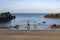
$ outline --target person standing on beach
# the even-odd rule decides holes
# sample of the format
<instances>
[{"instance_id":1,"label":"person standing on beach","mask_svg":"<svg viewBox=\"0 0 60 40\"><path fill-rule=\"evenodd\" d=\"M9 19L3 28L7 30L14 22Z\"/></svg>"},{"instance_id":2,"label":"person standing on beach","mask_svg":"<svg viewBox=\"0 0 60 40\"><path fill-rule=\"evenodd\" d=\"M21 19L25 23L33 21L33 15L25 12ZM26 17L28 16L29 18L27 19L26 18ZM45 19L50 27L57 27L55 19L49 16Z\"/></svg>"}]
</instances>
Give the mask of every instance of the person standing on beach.
<instances>
[{"instance_id":1,"label":"person standing on beach","mask_svg":"<svg viewBox=\"0 0 60 40\"><path fill-rule=\"evenodd\" d=\"M37 23L36 25L36 21L34 21L34 27L36 30Z\"/></svg>"},{"instance_id":2,"label":"person standing on beach","mask_svg":"<svg viewBox=\"0 0 60 40\"><path fill-rule=\"evenodd\" d=\"M27 29L29 32L30 28L30 21L27 21Z\"/></svg>"}]
</instances>

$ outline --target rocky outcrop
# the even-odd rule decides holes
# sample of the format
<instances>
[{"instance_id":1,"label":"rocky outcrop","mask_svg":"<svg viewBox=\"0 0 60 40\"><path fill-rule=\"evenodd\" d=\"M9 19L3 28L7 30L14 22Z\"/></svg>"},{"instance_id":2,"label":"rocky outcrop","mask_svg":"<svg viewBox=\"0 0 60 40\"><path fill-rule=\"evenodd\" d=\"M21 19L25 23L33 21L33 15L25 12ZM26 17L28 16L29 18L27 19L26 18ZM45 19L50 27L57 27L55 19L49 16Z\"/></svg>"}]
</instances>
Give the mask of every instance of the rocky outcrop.
<instances>
[{"instance_id":1,"label":"rocky outcrop","mask_svg":"<svg viewBox=\"0 0 60 40\"><path fill-rule=\"evenodd\" d=\"M56 13L58 14L48 14L43 17L47 18L60 18L60 13Z\"/></svg>"},{"instance_id":2,"label":"rocky outcrop","mask_svg":"<svg viewBox=\"0 0 60 40\"><path fill-rule=\"evenodd\" d=\"M51 24L51 28L53 29L56 28L54 29L59 28L60 28L60 25L53 24L52 26Z\"/></svg>"},{"instance_id":3,"label":"rocky outcrop","mask_svg":"<svg viewBox=\"0 0 60 40\"><path fill-rule=\"evenodd\" d=\"M5 22L10 21L16 17L11 15L13 14L10 14L10 12L6 12L4 13L0 13L0 22Z\"/></svg>"}]
</instances>

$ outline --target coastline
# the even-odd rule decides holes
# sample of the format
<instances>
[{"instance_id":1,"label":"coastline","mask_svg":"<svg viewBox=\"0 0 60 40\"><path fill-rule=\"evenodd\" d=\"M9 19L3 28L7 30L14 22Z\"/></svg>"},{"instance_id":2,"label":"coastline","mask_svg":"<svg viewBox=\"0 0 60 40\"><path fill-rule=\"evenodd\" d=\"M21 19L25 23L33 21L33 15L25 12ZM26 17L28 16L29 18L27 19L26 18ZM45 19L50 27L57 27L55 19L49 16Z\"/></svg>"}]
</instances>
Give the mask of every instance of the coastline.
<instances>
[{"instance_id":1,"label":"coastline","mask_svg":"<svg viewBox=\"0 0 60 40\"><path fill-rule=\"evenodd\" d=\"M49 30L48 29L45 29L44 30L42 29L42 30L29 30L28 32L27 29L26 30L22 30L21 29L19 30L19 29L14 29L12 30L12 29L0 29L0 40L60 40L60 29L53 29L51 30L49 29ZM40 23L38 29L39 27L43 27L44 26L45 27L45 24L43 24L43 26L40 25ZM56 22L54 21L56 19L52 20L52 23L54 21L54 23ZM42 20L44 20L44 18ZM20 19L19 21L21 21ZM23 28L24 26L22 26ZM23 20L24 23L24 20ZM20 16L20 15L19 15ZM25 17L25 16L24 17ZM38 17L38 16L37 16ZM39 17L40 17L40 16ZM59 21L60 21L60 20ZM39 22L39 21L38 21ZM43 21L42 21L43 22ZM51 22L51 21L50 21ZM15 23L16 23L16 22ZM20 23L20 22L19 22ZM40 22L41 23L41 22ZM57 23L58 23L58 22ZM60 22L59 22L60 23ZM47 27L47 26L46 26Z\"/></svg>"},{"instance_id":2,"label":"coastline","mask_svg":"<svg viewBox=\"0 0 60 40\"><path fill-rule=\"evenodd\" d=\"M3 40L60 40L60 30L29 30L31 31L23 30L0 30L0 39Z\"/></svg>"}]
</instances>

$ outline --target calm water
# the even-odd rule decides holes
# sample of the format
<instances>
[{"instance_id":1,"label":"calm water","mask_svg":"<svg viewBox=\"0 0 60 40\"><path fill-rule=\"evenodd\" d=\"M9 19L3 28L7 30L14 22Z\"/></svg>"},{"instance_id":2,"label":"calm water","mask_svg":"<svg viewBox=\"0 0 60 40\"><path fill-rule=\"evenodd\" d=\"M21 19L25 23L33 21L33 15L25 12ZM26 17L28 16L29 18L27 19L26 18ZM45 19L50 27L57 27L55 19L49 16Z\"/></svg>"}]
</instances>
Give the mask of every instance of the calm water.
<instances>
[{"instance_id":1,"label":"calm water","mask_svg":"<svg viewBox=\"0 0 60 40\"><path fill-rule=\"evenodd\" d=\"M37 26L36 29L50 29L50 26L53 24L58 24L59 26L60 22L60 19L56 19L48 18L43 18L45 17L43 16L47 14L39 14L35 13L36 14L29 14L31 13L27 14L26 13L24 14L20 13L22 14L16 13L12 14L13 15L17 16L15 17L17 18L12 20L12 21L5 23L0 23L0 26L8 26L6 27L18 25L20 26L19 29L22 29L20 30L25 29L26 29L26 24L29 19L31 25L30 28L30 29L34 29L34 24L33 26L35 20L37 22ZM44 24L43 21L47 22Z\"/></svg>"}]
</instances>

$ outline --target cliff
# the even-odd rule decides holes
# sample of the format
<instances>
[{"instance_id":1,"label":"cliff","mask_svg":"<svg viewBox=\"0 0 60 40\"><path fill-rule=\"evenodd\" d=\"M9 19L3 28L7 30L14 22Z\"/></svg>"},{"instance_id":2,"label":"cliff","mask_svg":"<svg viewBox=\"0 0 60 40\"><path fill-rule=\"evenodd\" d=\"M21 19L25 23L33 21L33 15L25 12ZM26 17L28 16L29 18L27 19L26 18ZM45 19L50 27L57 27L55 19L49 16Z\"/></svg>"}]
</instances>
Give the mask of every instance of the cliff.
<instances>
[{"instance_id":1,"label":"cliff","mask_svg":"<svg viewBox=\"0 0 60 40\"><path fill-rule=\"evenodd\" d=\"M10 21L16 17L11 15L13 14L10 14L10 12L6 12L4 13L0 13L0 22L5 22Z\"/></svg>"},{"instance_id":2,"label":"cliff","mask_svg":"<svg viewBox=\"0 0 60 40\"><path fill-rule=\"evenodd\" d=\"M58 14L48 14L43 17L47 18L60 18L60 13L56 13Z\"/></svg>"}]
</instances>

